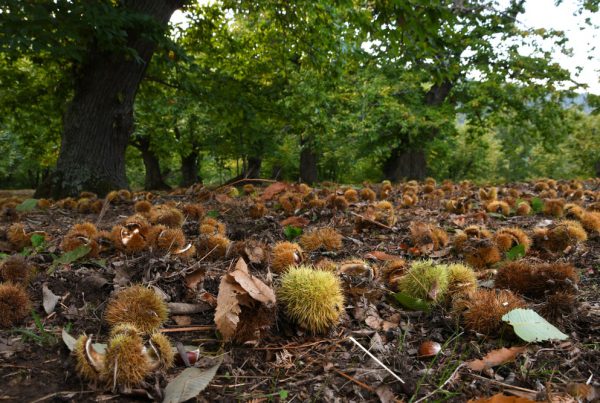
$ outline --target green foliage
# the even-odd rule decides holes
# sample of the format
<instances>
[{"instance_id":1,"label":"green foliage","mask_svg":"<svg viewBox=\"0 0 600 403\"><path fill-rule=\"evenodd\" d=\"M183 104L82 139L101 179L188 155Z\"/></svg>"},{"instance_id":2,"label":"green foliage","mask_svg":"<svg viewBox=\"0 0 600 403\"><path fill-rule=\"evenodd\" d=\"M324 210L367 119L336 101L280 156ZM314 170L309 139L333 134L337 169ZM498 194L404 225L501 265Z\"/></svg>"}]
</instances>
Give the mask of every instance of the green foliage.
<instances>
[{"instance_id":1,"label":"green foliage","mask_svg":"<svg viewBox=\"0 0 600 403\"><path fill-rule=\"evenodd\" d=\"M49 275L55 270L56 266L60 265L64 265L72 263L85 256L91 251L91 247L87 245L81 245L70 251L66 252L59 256L55 257L49 269Z\"/></svg>"},{"instance_id":2,"label":"green foliage","mask_svg":"<svg viewBox=\"0 0 600 403\"><path fill-rule=\"evenodd\" d=\"M515 246L508 251L506 252L506 256L507 260L512 261L517 260L525 256L526 252L525 250L525 246L522 244L520 244Z\"/></svg>"},{"instance_id":3,"label":"green foliage","mask_svg":"<svg viewBox=\"0 0 600 403\"><path fill-rule=\"evenodd\" d=\"M533 212L537 214L538 213L542 212L543 208L544 208L544 204L543 200L538 197L533 197L530 202Z\"/></svg>"},{"instance_id":4,"label":"green foliage","mask_svg":"<svg viewBox=\"0 0 600 403\"><path fill-rule=\"evenodd\" d=\"M28 212L33 210L36 208L38 200L36 199L26 199L16 207L16 210L20 212Z\"/></svg>"},{"instance_id":5,"label":"green foliage","mask_svg":"<svg viewBox=\"0 0 600 403\"><path fill-rule=\"evenodd\" d=\"M303 231L302 228L297 227L289 225L284 228L283 232L286 237L289 241L291 241L302 235Z\"/></svg>"},{"instance_id":6,"label":"green foliage","mask_svg":"<svg viewBox=\"0 0 600 403\"><path fill-rule=\"evenodd\" d=\"M46 330L41 318L36 311L32 309L31 314L34 320L35 326L38 332L23 328L14 329L14 332L21 334L24 341L29 341L33 342L42 346L50 346L55 345L58 341L57 337L52 333Z\"/></svg>"}]
</instances>

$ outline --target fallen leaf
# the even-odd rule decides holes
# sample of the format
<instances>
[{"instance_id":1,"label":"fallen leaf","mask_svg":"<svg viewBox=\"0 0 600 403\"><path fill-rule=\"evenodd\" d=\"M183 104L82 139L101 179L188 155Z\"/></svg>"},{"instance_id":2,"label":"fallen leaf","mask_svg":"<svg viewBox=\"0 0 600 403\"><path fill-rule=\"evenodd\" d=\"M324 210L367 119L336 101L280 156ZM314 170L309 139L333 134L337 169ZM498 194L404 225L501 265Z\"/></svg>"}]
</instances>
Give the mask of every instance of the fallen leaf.
<instances>
[{"instance_id":1,"label":"fallen leaf","mask_svg":"<svg viewBox=\"0 0 600 403\"><path fill-rule=\"evenodd\" d=\"M172 314L171 319L173 319L177 325L182 326L187 326L191 324L192 322L192 320L190 316L186 315L173 315Z\"/></svg>"},{"instance_id":2,"label":"fallen leaf","mask_svg":"<svg viewBox=\"0 0 600 403\"><path fill-rule=\"evenodd\" d=\"M280 221L280 225L284 227L287 226L293 226L301 228L303 228L311 222L306 218L304 217L292 216Z\"/></svg>"},{"instance_id":3,"label":"fallen leaf","mask_svg":"<svg viewBox=\"0 0 600 403\"><path fill-rule=\"evenodd\" d=\"M220 203L226 203L232 199L227 195L225 194L216 194L214 199Z\"/></svg>"},{"instance_id":4,"label":"fallen leaf","mask_svg":"<svg viewBox=\"0 0 600 403\"><path fill-rule=\"evenodd\" d=\"M217 363L217 364L210 368L205 370L193 367L187 368L166 386L163 403L179 403L184 402L195 397L206 388L215 376L220 366L222 361Z\"/></svg>"},{"instance_id":5,"label":"fallen leaf","mask_svg":"<svg viewBox=\"0 0 600 403\"><path fill-rule=\"evenodd\" d=\"M403 259L401 257L396 255L392 255L382 251L373 251L365 254L364 257L367 259L373 259L383 261L390 261Z\"/></svg>"},{"instance_id":6,"label":"fallen leaf","mask_svg":"<svg viewBox=\"0 0 600 403\"><path fill-rule=\"evenodd\" d=\"M268 305L276 303L276 298L273 289L266 285L259 279L249 274L247 266L243 259L239 259L236 265L236 270L229 274L245 291L249 293L252 298L263 303Z\"/></svg>"},{"instance_id":7,"label":"fallen leaf","mask_svg":"<svg viewBox=\"0 0 600 403\"><path fill-rule=\"evenodd\" d=\"M536 402L526 398L514 396L508 396L500 393L490 397L484 398L472 399L467 402L470 403L523 403Z\"/></svg>"},{"instance_id":8,"label":"fallen leaf","mask_svg":"<svg viewBox=\"0 0 600 403\"><path fill-rule=\"evenodd\" d=\"M281 182L277 182L268 186L263 192L260 198L264 201L270 200L277 194L287 189L288 187L289 186L285 183Z\"/></svg>"},{"instance_id":9,"label":"fallen leaf","mask_svg":"<svg viewBox=\"0 0 600 403\"><path fill-rule=\"evenodd\" d=\"M502 317L502 320L512 325L515 332L519 337L525 341L530 342L544 341L553 339L560 340L564 340L568 338L568 336L549 323L542 317L534 311L530 309L517 308L509 312Z\"/></svg>"},{"instance_id":10,"label":"fallen leaf","mask_svg":"<svg viewBox=\"0 0 600 403\"><path fill-rule=\"evenodd\" d=\"M389 386L387 385L379 385L375 390L376 393L379 398L381 403L395 403L397 400L393 392Z\"/></svg>"},{"instance_id":11,"label":"fallen leaf","mask_svg":"<svg viewBox=\"0 0 600 403\"><path fill-rule=\"evenodd\" d=\"M593 401L600 397L600 390L592 385L581 383L569 383L566 388L566 392L571 396L575 398L579 401Z\"/></svg>"},{"instance_id":12,"label":"fallen leaf","mask_svg":"<svg viewBox=\"0 0 600 403\"><path fill-rule=\"evenodd\" d=\"M205 276L206 270L201 268L185 276L185 284L187 288L193 291L197 291L199 287L197 286L202 284L204 280Z\"/></svg>"},{"instance_id":13,"label":"fallen leaf","mask_svg":"<svg viewBox=\"0 0 600 403\"><path fill-rule=\"evenodd\" d=\"M514 361L517 356L525 351L528 348L525 346L516 346L516 347L496 349L491 351L482 359L468 361L466 364L467 367L475 371L482 371L504 363L510 362Z\"/></svg>"},{"instance_id":14,"label":"fallen leaf","mask_svg":"<svg viewBox=\"0 0 600 403\"><path fill-rule=\"evenodd\" d=\"M245 261L241 257L237 263L234 271L223 276L220 283L214 320L217 328L225 340L233 340L246 341L253 336L255 332L270 326L276 317L274 311L276 304L276 299L274 291L259 279L249 274ZM246 310L245 314L241 316L242 308Z\"/></svg>"},{"instance_id":15,"label":"fallen leaf","mask_svg":"<svg viewBox=\"0 0 600 403\"><path fill-rule=\"evenodd\" d=\"M63 327L62 332L62 339L65 344L70 351L74 351L73 350L77 341L73 336L71 336Z\"/></svg>"},{"instance_id":16,"label":"fallen leaf","mask_svg":"<svg viewBox=\"0 0 600 403\"><path fill-rule=\"evenodd\" d=\"M54 294L48 287L46 283L44 283L42 288L43 300L43 306L47 315L53 312L57 304L60 299L60 297Z\"/></svg>"}]
</instances>

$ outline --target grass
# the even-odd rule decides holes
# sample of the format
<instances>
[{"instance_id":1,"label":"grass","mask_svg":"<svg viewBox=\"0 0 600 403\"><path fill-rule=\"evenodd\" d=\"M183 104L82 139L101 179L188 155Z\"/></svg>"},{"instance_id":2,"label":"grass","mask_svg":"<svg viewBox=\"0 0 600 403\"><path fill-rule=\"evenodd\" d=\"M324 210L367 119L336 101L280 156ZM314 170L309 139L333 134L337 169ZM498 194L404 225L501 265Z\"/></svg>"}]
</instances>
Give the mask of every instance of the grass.
<instances>
[{"instance_id":1,"label":"grass","mask_svg":"<svg viewBox=\"0 0 600 403\"><path fill-rule=\"evenodd\" d=\"M48 346L56 344L58 341L57 337L52 333L46 330L44 325L40 317L35 310L31 310L31 314L34 320L36 331L28 329L22 328L17 328L12 331L21 335L24 342L32 342L44 346Z\"/></svg>"}]
</instances>

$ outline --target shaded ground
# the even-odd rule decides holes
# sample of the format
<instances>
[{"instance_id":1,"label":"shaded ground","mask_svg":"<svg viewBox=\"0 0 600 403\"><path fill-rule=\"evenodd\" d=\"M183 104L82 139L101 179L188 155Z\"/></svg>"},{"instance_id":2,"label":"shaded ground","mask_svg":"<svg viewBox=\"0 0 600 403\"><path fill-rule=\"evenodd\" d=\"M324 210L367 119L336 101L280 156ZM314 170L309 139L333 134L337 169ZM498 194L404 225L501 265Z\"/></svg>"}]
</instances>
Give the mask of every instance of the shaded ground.
<instances>
[{"instance_id":1,"label":"shaded ground","mask_svg":"<svg viewBox=\"0 0 600 403\"><path fill-rule=\"evenodd\" d=\"M328 334L316 337L305 333L288 322L281 312L273 329L261 340L242 346L222 343L214 330L214 309L179 319L190 321L180 326L171 317L166 328L171 341L199 347L209 366L210 357L223 356L224 360L217 375L198 401L371 401L400 399L405 401L464 400L503 392L545 399L565 391L570 383L585 383L600 373L600 239L598 231L590 233L587 241L564 252L550 253L533 249L526 258L539 261L565 261L576 265L581 279L575 309L553 324L570 336L566 342L538 343L514 361L480 373L463 368L464 361L481 357L495 348L524 344L513 336L486 337L466 330L446 306L439 306L427 313L402 309L387 298L390 286L382 279L351 285L342 323ZM44 328L37 327L31 315L18 329L0 330L0 401L130 401L147 399L144 395L124 396L93 388L78 377L68 350L60 340L61 329L67 327L72 334L94 334L104 340L109 330L102 318L105 305L116 286L139 282L160 288L171 302L197 303L206 292L216 297L221 276L235 265L240 247L231 247L226 257L216 259L202 254L187 261L145 252L130 256L114 252L97 261L87 260L57 267L50 275L48 271L63 236L74 223L90 221L107 230L134 212L133 202L111 203L98 223L98 213L83 214L57 206L15 215L4 210L0 231L0 252L15 253L5 234L13 219L24 223L28 231L45 231L53 238L43 249L27 257L38 266L38 274L27 288ZM441 262L456 262L463 258L448 246L427 254L414 249L408 226L414 221L435 223L450 233L471 224L482 224L491 230L515 225L529 232L542 221L555 219L541 214L508 217L483 212L475 187L462 189L457 185L439 198L427 198L421 185L417 205L403 208L403 190L396 186L389 195L398 219L393 226L372 225L358 232L355 227L356 214L364 216L369 202L353 202L348 209L304 207L294 213L282 210L277 196L267 201L268 214L255 220L247 216L253 196L227 197L228 188L210 192L193 188L186 194L157 195L151 202L155 205L172 201L179 209L186 203L197 202L227 225L227 236L233 241L263 245L265 252L276 242L286 240L280 221L293 215L309 219L308 228L330 226L344 235L342 250L306 253L306 262L316 263L322 256L338 262L380 251L409 261L430 256ZM454 214L445 210L443 201L470 195L475 207L465 214ZM348 340L349 335L360 341L405 381L403 385ZM45 282L53 293L62 297L54 312L47 316L42 305L42 286ZM418 358L418 348L425 339L440 342L443 352L433 359ZM586 207L600 199L599 181L585 182L586 194L574 201ZM251 272L268 283L279 276L270 272L268 261L250 264ZM188 240L198 240L198 221L187 217L183 228ZM540 194L531 184L514 184L524 201ZM190 290L185 281L191 273L200 273L203 281ZM481 275L482 286L489 285L493 270ZM372 258L368 263L377 270L386 262ZM169 378L182 371L183 365L169 370ZM558 192L558 197L572 197L572 191ZM499 199L510 197L501 190ZM529 301L534 308L542 302ZM590 383L599 385L596 377Z\"/></svg>"}]
</instances>

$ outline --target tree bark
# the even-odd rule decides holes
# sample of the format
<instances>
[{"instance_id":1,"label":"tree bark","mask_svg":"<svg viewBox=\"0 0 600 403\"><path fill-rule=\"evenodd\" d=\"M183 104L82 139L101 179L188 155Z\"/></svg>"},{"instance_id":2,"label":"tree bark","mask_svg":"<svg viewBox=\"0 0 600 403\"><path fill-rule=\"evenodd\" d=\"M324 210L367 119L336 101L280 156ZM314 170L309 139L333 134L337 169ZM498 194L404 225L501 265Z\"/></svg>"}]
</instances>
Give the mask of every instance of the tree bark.
<instances>
[{"instance_id":1,"label":"tree bark","mask_svg":"<svg viewBox=\"0 0 600 403\"><path fill-rule=\"evenodd\" d=\"M425 144L435 138L439 132L436 128L427 132L422 132L416 144L409 141L403 141L400 146L393 148L389 157L384 161L383 168L384 177L391 181L398 181L406 179L410 180L414 179L421 180L425 178L427 174L427 163L425 153ZM438 85L434 85L425 95L425 104L429 107L437 107L442 105L446 100L453 86L452 82L446 81Z\"/></svg>"},{"instance_id":2,"label":"tree bark","mask_svg":"<svg viewBox=\"0 0 600 403\"><path fill-rule=\"evenodd\" d=\"M318 156L313 147L312 142L305 140L301 140L300 167L300 178L301 182L305 183L310 184L317 182L318 178Z\"/></svg>"},{"instance_id":3,"label":"tree bark","mask_svg":"<svg viewBox=\"0 0 600 403\"><path fill-rule=\"evenodd\" d=\"M133 144L141 153L145 169L145 173L144 190L168 190L172 188L164 181L160 167L160 163L158 157L150 148L150 141L146 138L138 138Z\"/></svg>"},{"instance_id":4,"label":"tree bark","mask_svg":"<svg viewBox=\"0 0 600 403\"><path fill-rule=\"evenodd\" d=\"M182 177L181 181L180 186L187 187L199 182L200 182L200 178L198 173L199 163L198 153L196 150L192 150L188 155L181 157L181 173Z\"/></svg>"},{"instance_id":5,"label":"tree bark","mask_svg":"<svg viewBox=\"0 0 600 403\"><path fill-rule=\"evenodd\" d=\"M385 177L391 181L396 182L407 179L423 180L426 176L426 163L425 152L420 149L412 149L401 151L398 149L394 149L391 156L385 161L383 168Z\"/></svg>"},{"instance_id":6,"label":"tree bark","mask_svg":"<svg viewBox=\"0 0 600 403\"><path fill-rule=\"evenodd\" d=\"M74 97L65 115L61 147L56 168L50 177L37 188L36 197L52 197L57 198L76 195L83 190L92 191L102 196L111 190L128 187L125 169L125 152L133 127L133 103L140 83L157 45L143 36L144 32L133 30L128 31L128 46L136 51L138 60L133 59L130 55L103 52L92 44L85 60L76 72ZM164 29L174 11L183 5L184 1L168 0L127 0L120 3L130 12L147 15L153 19Z\"/></svg>"}]
</instances>

